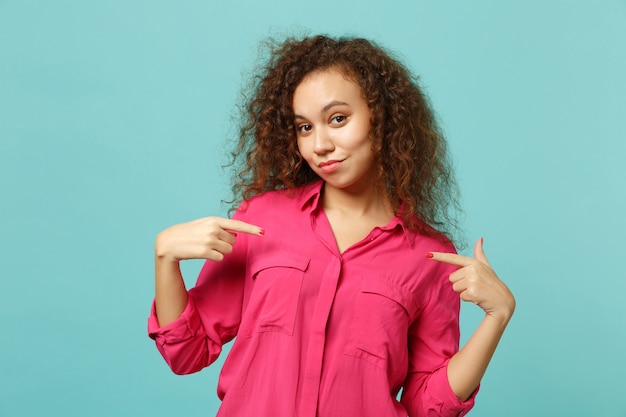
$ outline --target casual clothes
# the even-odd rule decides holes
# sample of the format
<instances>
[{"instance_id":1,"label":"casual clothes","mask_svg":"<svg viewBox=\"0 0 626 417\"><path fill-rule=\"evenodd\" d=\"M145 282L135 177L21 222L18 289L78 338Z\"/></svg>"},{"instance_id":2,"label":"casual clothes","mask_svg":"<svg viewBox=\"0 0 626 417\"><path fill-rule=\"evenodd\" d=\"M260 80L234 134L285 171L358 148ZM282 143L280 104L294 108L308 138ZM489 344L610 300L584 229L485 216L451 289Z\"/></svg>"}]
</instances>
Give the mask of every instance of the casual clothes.
<instances>
[{"instance_id":1,"label":"casual clothes","mask_svg":"<svg viewBox=\"0 0 626 417\"><path fill-rule=\"evenodd\" d=\"M253 198L237 211L234 218L263 227L266 233L263 237L239 233L233 251L220 262L206 262L195 287L189 290L188 303L179 320L159 328L153 307L148 326L150 336L173 371L178 374L195 373L215 361L224 344L236 337L219 378L218 394L222 401L218 417L330 417L463 416L473 407L474 395L464 403L454 395L447 380L447 362L458 350L460 301L447 277L456 267L426 259L425 253L431 251L454 252L453 246L405 228L400 218L394 218L386 227L376 227L362 240L340 254L328 221L320 205L322 181L294 190L271 191ZM395 400L402 387L401 401Z\"/></svg>"}]
</instances>

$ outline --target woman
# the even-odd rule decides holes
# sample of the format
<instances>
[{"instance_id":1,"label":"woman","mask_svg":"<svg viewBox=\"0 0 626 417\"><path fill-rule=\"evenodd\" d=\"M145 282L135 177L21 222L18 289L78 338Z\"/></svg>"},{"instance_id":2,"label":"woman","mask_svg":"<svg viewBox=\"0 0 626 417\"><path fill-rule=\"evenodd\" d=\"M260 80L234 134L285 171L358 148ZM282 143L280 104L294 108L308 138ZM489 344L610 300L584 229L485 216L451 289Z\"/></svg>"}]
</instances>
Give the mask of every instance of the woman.
<instances>
[{"instance_id":1,"label":"woman","mask_svg":"<svg viewBox=\"0 0 626 417\"><path fill-rule=\"evenodd\" d=\"M475 244L475 259L457 255L451 240L457 223L448 214L457 206L454 179L445 150L445 143L428 104L411 73L379 47L364 39L333 39L321 36L288 40L273 49L252 90L235 160L243 164L236 187L242 202L232 219L210 217L170 227L159 234L156 241L156 295L148 330L174 373L193 373L214 362L226 342L236 338L223 367L217 391L222 401L218 416L460 416L470 411L481 379L516 305L513 296L492 270L482 250L482 239ZM459 351L459 299L475 303L485 311L485 317L465 346ZM207 259L194 288L186 290L178 264L183 259Z\"/></svg>"}]
</instances>

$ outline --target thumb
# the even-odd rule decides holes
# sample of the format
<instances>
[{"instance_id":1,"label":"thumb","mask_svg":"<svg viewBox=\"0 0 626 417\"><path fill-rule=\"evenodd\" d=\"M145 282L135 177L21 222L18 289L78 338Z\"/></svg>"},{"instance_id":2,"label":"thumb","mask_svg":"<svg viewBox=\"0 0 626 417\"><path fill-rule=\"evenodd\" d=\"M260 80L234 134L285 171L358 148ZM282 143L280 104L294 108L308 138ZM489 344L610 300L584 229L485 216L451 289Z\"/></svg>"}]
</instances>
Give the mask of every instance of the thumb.
<instances>
[{"instance_id":1,"label":"thumb","mask_svg":"<svg viewBox=\"0 0 626 417\"><path fill-rule=\"evenodd\" d=\"M482 237L476 241L474 248L474 255L475 259L489 266L490 266L489 262L485 254L483 248L483 244L484 240Z\"/></svg>"}]
</instances>

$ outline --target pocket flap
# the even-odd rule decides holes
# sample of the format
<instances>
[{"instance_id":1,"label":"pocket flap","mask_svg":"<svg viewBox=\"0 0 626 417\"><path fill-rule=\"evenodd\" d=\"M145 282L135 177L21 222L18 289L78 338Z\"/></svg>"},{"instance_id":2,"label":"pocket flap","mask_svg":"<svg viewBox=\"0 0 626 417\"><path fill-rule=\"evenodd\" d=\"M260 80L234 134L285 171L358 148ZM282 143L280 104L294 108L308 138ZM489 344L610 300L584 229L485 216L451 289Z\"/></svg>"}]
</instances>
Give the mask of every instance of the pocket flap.
<instances>
[{"instance_id":1,"label":"pocket flap","mask_svg":"<svg viewBox=\"0 0 626 417\"><path fill-rule=\"evenodd\" d=\"M258 273L266 269L275 267L284 268L291 268L299 270L303 272L307 270L310 260L310 259L287 253L282 253L278 254L274 254L262 256L251 263L251 272L253 279L256 279Z\"/></svg>"},{"instance_id":2,"label":"pocket flap","mask_svg":"<svg viewBox=\"0 0 626 417\"><path fill-rule=\"evenodd\" d=\"M404 308L410 318L414 317L418 309L418 307L412 294L404 288L385 281L374 279L365 279L362 281L361 292L368 293L377 294L392 300Z\"/></svg>"}]
</instances>

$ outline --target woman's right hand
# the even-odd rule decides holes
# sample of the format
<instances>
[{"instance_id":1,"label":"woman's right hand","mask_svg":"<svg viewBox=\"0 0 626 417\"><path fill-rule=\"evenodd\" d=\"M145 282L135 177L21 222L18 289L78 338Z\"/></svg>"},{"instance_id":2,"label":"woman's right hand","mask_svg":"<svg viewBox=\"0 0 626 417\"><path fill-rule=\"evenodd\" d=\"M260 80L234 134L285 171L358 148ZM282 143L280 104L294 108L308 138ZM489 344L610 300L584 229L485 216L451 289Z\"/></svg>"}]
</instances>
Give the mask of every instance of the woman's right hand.
<instances>
[{"instance_id":1,"label":"woman's right hand","mask_svg":"<svg viewBox=\"0 0 626 417\"><path fill-rule=\"evenodd\" d=\"M183 311L187 303L188 297L183 278L180 271L179 261L187 259L205 259L217 262L222 261L226 255L232 252L236 239L236 232L253 234L259 236L264 235L264 230L260 227L236 220L214 217L207 217L186 223L179 224L165 229L157 236L155 244L155 288L156 314L159 325L164 326L176 320Z\"/></svg>"},{"instance_id":2,"label":"woman's right hand","mask_svg":"<svg viewBox=\"0 0 626 417\"><path fill-rule=\"evenodd\" d=\"M206 217L189 222L175 225L164 230L158 234L155 244L155 252L157 259L172 262L188 259L205 259L217 262L222 261L225 255L231 253L236 240L236 232L246 233L259 236L264 235L264 229L242 221L217 217Z\"/></svg>"}]
</instances>

